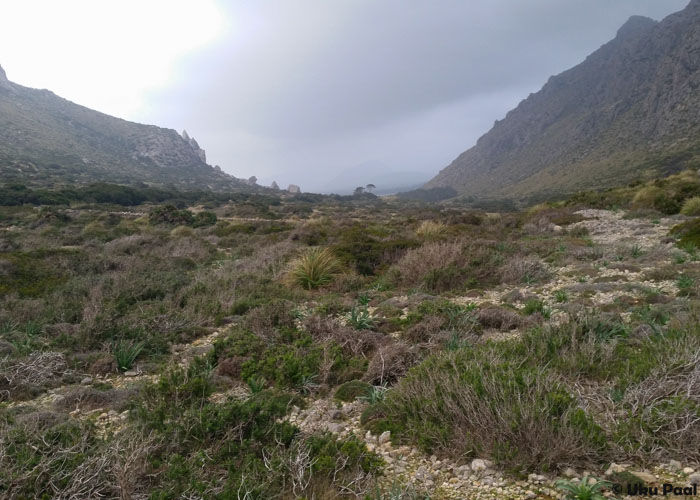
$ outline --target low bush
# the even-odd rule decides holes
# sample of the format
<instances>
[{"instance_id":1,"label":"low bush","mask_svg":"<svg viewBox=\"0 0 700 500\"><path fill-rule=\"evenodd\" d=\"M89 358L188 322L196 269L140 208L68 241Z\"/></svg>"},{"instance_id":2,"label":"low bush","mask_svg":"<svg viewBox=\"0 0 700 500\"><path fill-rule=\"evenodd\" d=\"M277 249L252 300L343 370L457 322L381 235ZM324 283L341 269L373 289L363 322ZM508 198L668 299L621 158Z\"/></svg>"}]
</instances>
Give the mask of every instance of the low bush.
<instances>
[{"instance_id":1,"label":"low bush","mask_svg":"<svg viewBox=\"0 0 700 500\"><path fill-rule=\"evenodd\" d=\"M353 380L340 385L335 391L334 398L344 402L351 402L361 397L364 397L368 395L371 389L371 385L365 382L358 380Z\"/></svg>"}]
</instances>

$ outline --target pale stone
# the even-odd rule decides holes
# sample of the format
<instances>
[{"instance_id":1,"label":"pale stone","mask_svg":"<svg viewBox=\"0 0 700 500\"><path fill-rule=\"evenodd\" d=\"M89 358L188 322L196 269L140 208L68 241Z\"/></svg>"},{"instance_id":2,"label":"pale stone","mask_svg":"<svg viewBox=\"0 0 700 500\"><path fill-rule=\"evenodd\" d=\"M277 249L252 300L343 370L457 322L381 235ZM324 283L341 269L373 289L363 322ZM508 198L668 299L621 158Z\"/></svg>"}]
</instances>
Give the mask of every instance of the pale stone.
<instances>
[{"instance_id":1,"label":"pale stone","mask_svg":"<svg viewBox=\"0 0 700 500\"><path fill-rule=\"evenodd\" d=\"M389 442L391 437L391 435L390 431L385 431L379 436L378 440L379 444L384 444Z\"/></svg>"}]
</instances>

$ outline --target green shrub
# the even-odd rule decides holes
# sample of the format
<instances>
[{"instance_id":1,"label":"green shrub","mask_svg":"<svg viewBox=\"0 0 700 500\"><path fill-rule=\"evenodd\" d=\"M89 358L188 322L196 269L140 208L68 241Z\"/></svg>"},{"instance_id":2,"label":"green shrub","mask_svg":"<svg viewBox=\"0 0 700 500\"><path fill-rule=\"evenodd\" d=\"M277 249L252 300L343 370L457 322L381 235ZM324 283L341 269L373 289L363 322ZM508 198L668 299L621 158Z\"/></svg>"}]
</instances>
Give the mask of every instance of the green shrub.
<instances>
[{"instance_id":1,"label":"green shrub","mask_svg":"<svg viewBox=\"0 0 700 500\"><path fill-rule=\"evenodd\" d=\"M340 266L338 261L329 249L314 248L310 250L291 264L288 276L289 282L308 290L318 288L330 284L335 276L340 270Z\"/></svg>"},{"instance_id":2,"label":"green shrub","mask_svg":"<svg viewBox=\"0 0 700 500\"><path fill-rule=\"evenodd\" d=\"M523 313L527 315L531 315L537 313L539 313L546 319L550 318L552 312L550 307L545 304L542 300L536 299L529 299L525 304L523 309Z\"/></svg>"},{"instance_id":3,"label":"green shrub","mask_svg":"<svg viewBox=\"0 0 700 500\"><path fill-rule=\"evenodd\" d=\"M167 204L155 207L149 214L149 222L153 225L163 224L172 225L192 225L195 220L194 215L189 210L183 209L181 210L173 205Z\"/></svg>"},{"instance_id":4,"label":"green shrub","mask_svg":"<svg viewBox=\"0 0 700 500\"><path fill-rule=\"evenodd\" d=\"M371 389L371 385L365 382L358 380L353 380L340 385L335 391L334 398L344 402L351 402L363 396L367 396Z\"/></svg>"}]
</instances>

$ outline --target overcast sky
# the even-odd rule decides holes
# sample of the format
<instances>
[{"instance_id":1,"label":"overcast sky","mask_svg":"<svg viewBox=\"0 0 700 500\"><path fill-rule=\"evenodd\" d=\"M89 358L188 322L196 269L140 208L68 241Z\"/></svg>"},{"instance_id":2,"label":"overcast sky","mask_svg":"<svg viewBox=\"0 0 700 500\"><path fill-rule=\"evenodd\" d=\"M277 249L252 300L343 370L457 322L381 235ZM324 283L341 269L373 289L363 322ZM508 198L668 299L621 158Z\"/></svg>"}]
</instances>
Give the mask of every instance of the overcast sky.
<instances>
[{"instance_id":1,"label":"overcast sky","mask_svg":"<svg viewBox=\"0 0 700 500\"><path fill-rule=\"evenodd\" d=\"M0 62L11 80L30 87L47 88L75 102L123 118L188 131L207 152L209 162L238 177L258 176L260 183L298 184L306 191L336 189L343 183L388 183L381 171L406 173L406 183L432 177L530 93L539 90L549 76L573 66L610 39L632 14L659 19L686 6L688 0L196 0L0 0Z\"/></svg>"}]
</instances>

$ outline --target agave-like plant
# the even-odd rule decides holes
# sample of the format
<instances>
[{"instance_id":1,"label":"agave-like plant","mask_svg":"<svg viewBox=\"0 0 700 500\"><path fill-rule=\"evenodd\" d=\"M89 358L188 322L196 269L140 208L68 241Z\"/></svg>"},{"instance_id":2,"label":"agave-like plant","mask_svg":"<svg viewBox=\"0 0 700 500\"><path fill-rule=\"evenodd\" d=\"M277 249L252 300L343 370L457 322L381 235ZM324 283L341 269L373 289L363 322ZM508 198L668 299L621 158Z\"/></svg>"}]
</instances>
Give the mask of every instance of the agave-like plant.
<instances>
[{"instance_id":1,"label":"agave-like plant","mask_svg":"<svg viewBox=\"0 0 700 500\"><path fill-rule=\"evenodd\" d=\"M555 483L557 488L563 491L566 496L567 500L607 500L605 496L603 495L602 490L611 486L609 482L596 479L593 484L589 484L590 477L588 475L584 475L580 482L576 482L568 480L560 480Z\"/></svg>"},{"instance_id":2,"label":"agave-like plant","mask_svg":"<svg viewBox=\"0 0 700 500\"><path fill-rule=\"evenodd\" d=\"M289 282L309 290L314 289L329 284L340 270L340 265L337 259L329 249L325 248L313 248L299 258L292 262L288 275Z\"/></svg>"},{"instance_id":3,"label":"agave-like plant","mask_svg":"<svg viewBox=\"0 0 700 500\"><path fill-rule=\"evenodd\" d=\"M122 340L114 344L112 348L113 353L117 366L120 371L126 371L131 369L136 359L140 354L145 346L145 342L140 342L126 341Z\"/></svg>"}]
</instances>

